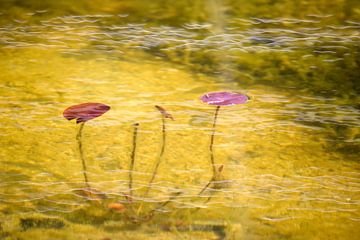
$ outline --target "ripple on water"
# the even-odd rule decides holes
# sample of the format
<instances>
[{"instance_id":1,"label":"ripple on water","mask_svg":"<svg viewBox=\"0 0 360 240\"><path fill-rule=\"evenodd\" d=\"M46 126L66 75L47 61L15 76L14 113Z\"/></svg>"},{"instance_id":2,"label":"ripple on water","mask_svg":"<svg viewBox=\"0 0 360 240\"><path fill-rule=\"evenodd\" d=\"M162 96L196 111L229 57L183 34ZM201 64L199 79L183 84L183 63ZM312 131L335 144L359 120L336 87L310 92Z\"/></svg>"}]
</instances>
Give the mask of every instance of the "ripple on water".
<instances>
[{"instance_id":1,"label":"ripple on water","mask_svg":"<svg viewBox=\"0 0 360 240\"><path fill-rule=\"evenodd\" d=\"M0 210L4 213L24 214L39 213L74 213L88 210L92 215L91 202L100 212L97 198L91 199L84 192L82 174L75 144L76 126L65 121L61 115L62 109L73 103L97 99L111 103L112 113L86 126L84 146L89 163L88 172L91 185L109 198L105 201L125 201L128 188L128 167L132 122L140 121L138 158L134 175L134 201L151 205L169 203L166 207L157 209L156 212L171 212L175 210L206 210L206 217L229 215L236 223L245 210L250 218L264 224L299 224L319 218L334 224L340 222L332 217L358 222L360 213L359 200L360 183L358 162L349 160L349 153L341 154L337 145L358 143L359 109L333 96L310 96L306 93L255 85L251 90L198 73L189 73L179 66L130 50L140 49L157 54L162 51L199 52L229 52L241 53L282 52L301 52L304 59L310 59L315 55L325 55L324 62L342 62L347 54L353 55L352 47L358 43L360 22L348 21L339 26L324 26L323 21L330 15L310 15L305 19L283 18L268 19L256 18L245 19L237 18L231 19L229 27L220 33L213 33L211 23L188 23L177 27L146 24L113 22L111 18L127 18L122 15L76 15L50 18L35 24L19 21L0 27L0 46L5 55L2 62L2 94L0 101L2 114L0 140L4 147L1 151L1 168L8 170L0 173ZM230 88L235 91L249 91L254 98L247 106L221 109L216 136L215 153L218 167L224 165L224 179L218 184L224 188L212 189L199 196L199 192L210 178L210 171L208 145L214 109L199 103L198 97L204 92ZM168 147L164 164L152 186L152 192L148 197L141 194L148 186L148 181L159 150L161 116L151 108L160 103L174 115L176 120L168 124ZM254 81L258 76L247 76ZM179 197L171 198L179 192Z\"/></svg>"}]
</instances>

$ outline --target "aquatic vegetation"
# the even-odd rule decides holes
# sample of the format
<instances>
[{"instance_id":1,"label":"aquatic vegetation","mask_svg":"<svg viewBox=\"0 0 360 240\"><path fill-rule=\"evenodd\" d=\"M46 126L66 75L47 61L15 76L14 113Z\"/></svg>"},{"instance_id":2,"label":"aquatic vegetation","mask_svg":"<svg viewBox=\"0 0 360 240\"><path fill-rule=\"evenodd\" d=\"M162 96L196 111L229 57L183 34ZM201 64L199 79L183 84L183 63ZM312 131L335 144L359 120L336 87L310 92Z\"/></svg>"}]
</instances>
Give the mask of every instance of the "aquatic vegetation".
<instances>
[{"instance_id":1,"label":"aquatic vegetation","mask_svg":"<svg viewBox=\"0 0 360 240\"><path fill-rule=\"evenodd\" d=\"M135 163L136 152L137 142L137 137L138 133L139 123L134 123L136 124L133 124L134 129L133 133L132 150L130 159L129 174L129 195L127 198L131 201L132 201L133 189L132 185L133 183L133 176L132 176Z\"/></svg>"},{"instance_id":2,"label":"aquatic vegetation","mask_svg":"<svg viewBox=\"0 0 360 240\"><path fill-rule=\"evenodd\" d=\"M146 190L144 196L147 196L151 188L151 186L157 174L158 169L162 159L165 151L166 141L166 123L165 119L168 118L174 120L173 116L166 111L163 107L156 105L155 104L155 108L161 113L162 121L162 142L159 156L157 160L153 171ZM129 174L129 194L124 197L130 202L128 203L134 204L133 199L133 174L135 163L136 157L137 139L138 133L139 123L132 124L134 128L133 132L132 149L130 157ZM125 214L125 218L131 222L136 223L140 223L148 221L153 217L155 212L165 206L173 200L174 196L176 196L181 193L176 193L175 195L170 197L169 200L164 202L155 207L147 213L140 217L140 211L143 207L143 204L141 203L136 213L132 211L135 216L129 216L129 214ZM109 208L117 212L121 213L125 212L126 208L122 203L115 202L108 205L108 209Z\"/></svg>"},{"instance_id":3,"label":"aquatic vegetation","mask_svg":"<svg viewBox=\"0 0 360 240\"><path fill-rule=\"evenodd\" d=\"M76 123L84 123L89 120L93 119L102 115L110 109L110 107L104 104L100 103L83 103L81 104L75 105L68 108L64 110L63 115L66 119L70 121L71 120L76 119Z\"/></svg>"},{"instance_id":4,"label":"aquatic vegetation","mask_svg":"<svg viewBox=\"0 0 360 240\"><path fill-rule=\"evenodd\" d=\"M157 211L159 211L178 197L183 192L179 191L175 191L169 196L168 200L157 203L154 207L144 207L145 202L137 200L135 202L133 184L133 174L136 157L139 123L133 124L132 145L132 150L130 156L129 173L128 194L122 194L127 201L127 203L115 202L107 204L107 208L117 213L121 213L126 221L136 224L144 223L150 221L154 216ZM207 185L197 194L200 195L212 184L214 184L214 188L221 188L221 184L216 182L217 180L221 179L221 175L223 170L224 165L221 165L216 169L213 147L214 143L218 114L221 106L228 106L246 103L249 99L247 96L239 93L225 92L215 92L206 94L201 97L202 101L210 105L215 105L216 107L212 129L209 150L210 148L210 160L212 168L212 176ZM144 195L146 197L151 189L151 186L157 174L158 169L165 151L166 141L166 118L174 120L173 116L169 113L161 106L155 105L155 108L160 112L162 119L162 141L159 156L157 160L149 182ZM211 198L210 196L206 202L208 202Z\"/></svg>"},{"instance_id":5,"label":"aquatic vegetation","mask_svg":"<svg viewBox=\"0 0 360 240\"><path fill-rule=\"evenodd\" d=\"M80 127L76 137L78 143L78 147L81 161L82 162L84 181L87 189L91 189L88 178L87 173L87 167L86 162L83 151L82 136L83 129L86 122L102 115L110 109L110 107L104 104L100 103L84 103L72 106L64 110L63 115L67 120L71 120L76 119L76 123L79 124L80 122Z\"/></svg>"},{"instance_id":6,"label":"aquatic vegetation","mask_svg":"<svg viewBox=\"0 0 360 240\"><path fill-rule=\"evenodd\" d=\"M160 153L157 161L155 166L145 194L146 197L148 193L155 178L157 174L158 169L164 154L166 143L166 118L168 118L172 120L174 120L173 116L166 111L163 107L156 105L155 108L158 109L161 114L162 118L162 143Z\"/></svg>"},{"instance_id":7,"label":"aquatic vegetation","mask_svg":"<svg viewBox=\"0 0 360 240\"><path fill-rule=\"evenodd\" d=\"M180 195L183 191L173 191L169 196L168 200L159 202L153 206L144 207L145 202L134 200L133 175L136 158L139 123L133 124L132 147L130 157L128 181L128 194L121 193L121 196L125 197L127 202L123 203L118 201L112 202L107 204L107 211L121 214L123 220L128 221L135 224L139 224L150 221L158 211L160 211ZM78 142L78 146L83 169L84 182L86 186L85 190L83 189L77 190L77 194L89 200L94 200L101 204L103 200L107 198L105 194L90 186L87 174L87 167L82 145L82 134L85 123L90 120L98 117L102 115L111 108L103 103L84 103L72 106L64 110L63 115L66 119L71 120L76 119L76 123L81 125L76 138ZM221 106L226 106L246 103L249 98L245 95L237 93L227 92L215 92L208 93L201 97L201 100L207 104L216 106L210 142L210 158L212 169L212 177L208 184L200 191L199 195L203 192L213 183L215 189L219 184L215 181L220 179L223 169L223 165L216 169L213 147L214 143L216 128L216 124L219 112ZM162 138L160 152L144 194L145 198L151 189L152 184L157 175L158 170L164 155L166 144L166 118L174 120L174 117L158 104L154 107L160 112L162 121ZM105 208L105 212L101 211L104 219L107 215ZM209 196L208 201L211 200Z\"/></svg>"},{"instance_id":8,"label":"aquatic vegetation","mask_svg":"<svg viewBox=\"0 0 360 240\"><path fill-rule=\"evenodd\" d=\"M215 136L216 128L216 124L218 116L219 111L221 106L227 106L241 104L245 103L249 100L248 96L239 93L225 92L211 92L213 93L208 93L202 96L201 99L204 103L211 105L215 105L216 109L214 114L214 118L213 122L209 148L210 152L210 160L212 168L212 176L209 182L205 186L199 193L199 195L203 193L216 179L218 175L222 172L224 166L220 166L218 170L216 170L215 160L213 148Z\"/></svg>"}]
</instances>

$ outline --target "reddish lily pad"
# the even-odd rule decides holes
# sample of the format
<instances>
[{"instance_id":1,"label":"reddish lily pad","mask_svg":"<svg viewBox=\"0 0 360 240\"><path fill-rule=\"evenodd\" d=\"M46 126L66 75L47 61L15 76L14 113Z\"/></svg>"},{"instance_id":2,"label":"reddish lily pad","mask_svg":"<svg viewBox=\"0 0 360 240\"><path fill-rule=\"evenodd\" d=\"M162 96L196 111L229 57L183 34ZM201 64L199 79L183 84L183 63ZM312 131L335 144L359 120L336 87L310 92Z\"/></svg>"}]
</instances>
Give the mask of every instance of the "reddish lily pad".
<instances>
[{"instance_id":1,"label":"reddish lily pad","mask_svg":"<svg viewBox=\"0 0 360 240\"><path fill-rule=\"evenodd\" d=\"M84 103L76 105L75 105L68 108L64 110L63 115L67 120L71 120L76 119L76 123L86 122L87 121L100 116L106 112L110 109L110 108L111 107L101 103Z\"/></svg>"}]
</instances>

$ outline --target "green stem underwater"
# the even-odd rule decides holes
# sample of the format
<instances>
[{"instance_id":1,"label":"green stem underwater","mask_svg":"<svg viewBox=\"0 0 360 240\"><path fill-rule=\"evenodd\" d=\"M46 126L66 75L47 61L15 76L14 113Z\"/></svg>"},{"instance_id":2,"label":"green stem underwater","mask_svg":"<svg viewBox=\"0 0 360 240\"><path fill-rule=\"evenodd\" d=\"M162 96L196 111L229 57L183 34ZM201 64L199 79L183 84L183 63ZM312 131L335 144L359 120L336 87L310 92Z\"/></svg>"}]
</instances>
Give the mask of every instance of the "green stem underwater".
<instances>
[{"instance_id":1,"label":"green stem underwater","mask_svg":"<svg viewBox=\"0 0 360 240\"><path fill-rule=\"evenodd\" d=\"M213 174L214 176L216 175L215 160L213 148L215 135L216 130L216 126L218 114L220 109L220 106L217 106L216 109L215 113L214 118L212 129L211 139L209 148L210 150L210 154Z\"/></svg>"},{"instance_id":2,"label":"green stem underwater","mask_svg":"<svg viewBox=\"0 0 360 240\"><path fill-rule=\"evenodd\" d=\"M86 187L89 188L91 188L90 187L87 175L87 168L86 163L83 152L82 141L82 133L85 123L86 122L82 122L81 124L80 122L80 127L78 133L76 137L78 144L79 152L81 161L82 161L83 174Z\"/></svg>"},{"instance_id":3,"label":"green stem underwater","mask_svg":"<svg viewBox=\"0 0 360 240\"><path fill-rule=\"evenodd\" d=\"M217 119L220 108L220 106L217 106L215 111L213 123L212 130L212 134L211 134L209 150L210 150L210 160L212 168L212 176L210 180L198 194L199 195L200 195L211 185L213 181L215 181L217 170L216 172L215 162L215 158L213 148L215 136Z\"/></svg>"},{"instance_id":4,"label":"green stem underwater","mask_svg":"<svg viewBox=\"0 0 360 240\"><path fill-rule=\"evenodd\" d=\"M145 193L145 196L147 196L151 188L151 186L157 174L159 166L163 157L164 151L165 151L166 137L166 132L165 117L166 116L162 115L162 143L161 150L159 155L158 160L153 171L150 181L149 181L147 189Z\"/></svg>"},{"instance_id":5,"label":"green stem underwater","mask_svg":"<svg viewBox=\"0 0 360 240\"><path fill-rule=\"evenodd\" d=\"M133 192L132 185L133 181L133 177L132 175L135 163L136 150L137 144L137 135L139 124L140 123L136 123L132 126L134 126L133 139L132 150L130 162L129 173L129 198L131 202Z\"/></svg>"}]
</instances>

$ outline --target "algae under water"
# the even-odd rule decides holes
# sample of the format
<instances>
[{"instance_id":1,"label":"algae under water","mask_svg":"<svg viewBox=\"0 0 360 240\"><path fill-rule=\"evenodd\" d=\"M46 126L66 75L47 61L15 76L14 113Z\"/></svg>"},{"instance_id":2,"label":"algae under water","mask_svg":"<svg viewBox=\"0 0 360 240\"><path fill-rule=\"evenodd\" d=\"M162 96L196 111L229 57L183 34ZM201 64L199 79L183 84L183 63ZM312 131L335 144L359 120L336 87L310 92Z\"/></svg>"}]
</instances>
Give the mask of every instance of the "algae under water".
<instances>
[{"instance_id":1,"label":"algae under water","mask_svg":"<svg viewBox=\"0 0 360 240\"><path fill-rule=\"evenodd\" d=\"M359 69L360 49L360 2L355 0L315 1L285 0L220 1L216 0L172 1L116 0L71 1L1 0L0 5L0 147L0 239L327 239L354 239L360 236L360 143ZM87 123L82 137L82 148L86 157L90 185L105 194L107 199L90 199L80 193L84 183L78 148L75 138L78 128L64 119L62 113L65 108L85 102L100 102L111 106L111 111ZM240 92L252 98L246 105L222 108L218 121L214 149L216 167L222 169L220 186L197 195L212 176L209 148L214 109L198 100L204 93L218 91ZM145 195L161 150L162 132L161 117L154 105L163 106L176 120L166 122L166 146L149 193ZM132 152L133 123L138 123L136 157L132 174L132 205L122 194L128 192L130 156ZM124 218L128 211L133 214L156 213L149 221L137 224Z\"/></svg>"}]
</instances>

